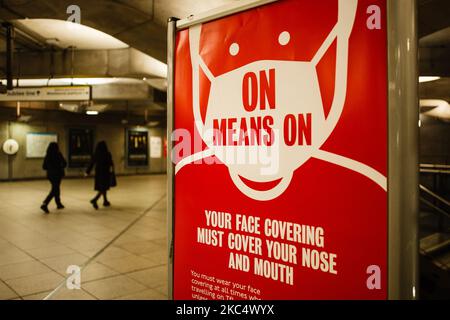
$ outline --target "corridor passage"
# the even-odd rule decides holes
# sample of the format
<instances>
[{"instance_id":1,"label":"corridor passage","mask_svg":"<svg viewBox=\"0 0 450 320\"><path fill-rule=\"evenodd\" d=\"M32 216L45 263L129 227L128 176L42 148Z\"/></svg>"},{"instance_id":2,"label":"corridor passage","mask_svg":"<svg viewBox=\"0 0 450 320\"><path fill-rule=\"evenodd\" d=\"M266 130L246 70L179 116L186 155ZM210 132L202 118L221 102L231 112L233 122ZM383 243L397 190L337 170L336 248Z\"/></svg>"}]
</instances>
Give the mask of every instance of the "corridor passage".
<instances>
[{"instance_id":1,"label":"corridor passage","mask_svg":"<svg viewBox=\"0 0 450 320\"><path fill-rule=\"evenodd\" d=\"M0 299L47 299L51 300L82 299L143 299L154 300L167 299L167 270L166 179L165 175L136 176L118 177L118 187L112 189L108 196L112 207L103 207L99 200L100 210L95 210L89 201L94 195L92 179L65 179L62 184L62 199L65 209L57 210L53 201L49 206L50 214L44 214L39 208L50 187L48 181L6 182L0 183ZM81 289L68 290L67 279L72 275L66 271L70 265L81 267Z\"/></svg>"}]
</instances>

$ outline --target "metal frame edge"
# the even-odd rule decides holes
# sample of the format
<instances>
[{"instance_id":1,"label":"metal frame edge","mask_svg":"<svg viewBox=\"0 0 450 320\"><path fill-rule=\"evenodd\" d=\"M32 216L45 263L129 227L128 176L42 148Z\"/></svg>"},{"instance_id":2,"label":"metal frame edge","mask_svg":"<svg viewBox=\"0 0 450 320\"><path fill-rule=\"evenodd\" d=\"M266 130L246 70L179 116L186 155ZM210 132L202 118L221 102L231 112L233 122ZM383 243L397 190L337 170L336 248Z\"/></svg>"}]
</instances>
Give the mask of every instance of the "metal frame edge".
<instances>
[{"instance_id":1,"label":"metal frame edge","mask_svg":"<svg viewBox=\"0 0 450 320\"><path fill-rule=\"evenodd\" d=\"M241 0L234 3L224 5L215 9L204 12L196 15L192 15L188 17L177 22L177 28L182 29L187 28L194 25L207 22L212 20L217 19L240 12L274 2L279 0Z\"/></svg>"},{"instance_id":2,"label":"metal frame edge","mask_svg":"<svg viewBox=\"0 0 450 320\"><path fill-rule=\"evenodd\" d=\"M176 25L178 19L174 18L169 18L168 23L167 48L168 79L167 84L167 217L168 239L168 298L173 300L174 256L174 165L172 162L172 139L171 139L174 126L174 77L175 59Z\"/></svg>"},{"instance_id":3,"label":"metal frame edge","mask_svg":"<svg viewBox=\"0 0 450 320\"><path fill-rule=\"evenodd\" d=\"M418 124L419 117L418 106L418 80L417 7L417 0L387 0L388 70L388 209L388 299L418 299L418 199L419 195L418 180L418 139L419 135ZM211 11L181 20L170 18L168 24L168 52L167 131L169 139L173 130L174 74L174 55L176 31L193 25L210 21L273 2L278 0L246 0L236 4L227 5ZM168 206L169 256L168 297L173 300L173 261L174 175L173 165L171 161L172 141L168 142L167 174L168 178Z\"/></svg>"},{"instance_id":4,"label":"metal frame edge","mask_svg":"<svg viewBox=\"0 0 450 320\"><path fill-rule=\"evenodd\" d=\"M418 48L417 19L417 0L387 0L388 66L388 201L388 299L393 300L418 299L418 281L419 275L418 268L418 223L419 191L419 164L418 157L419 133L418 122L419 118L418 83Z\"/></svg>"}]
</instances>

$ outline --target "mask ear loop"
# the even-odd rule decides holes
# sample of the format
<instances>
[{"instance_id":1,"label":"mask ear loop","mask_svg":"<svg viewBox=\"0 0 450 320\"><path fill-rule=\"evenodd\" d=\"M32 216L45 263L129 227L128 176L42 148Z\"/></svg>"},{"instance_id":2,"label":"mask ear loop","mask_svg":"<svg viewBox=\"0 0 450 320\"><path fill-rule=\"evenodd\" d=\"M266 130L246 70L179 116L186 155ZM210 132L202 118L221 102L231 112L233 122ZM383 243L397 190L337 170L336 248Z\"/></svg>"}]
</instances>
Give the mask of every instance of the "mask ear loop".
<instances>
[{"instance_id":1,"label":"mask ear loop","mask_svg":"<svg viewBox=\"0 0 450 320\"><path fill-rule=\"evenodd\" d=\"M202 25L201 24L190 27L189 31L189 35L190 53L192 65L192 86L193 108L194 117L197 130L200 135L205 132L204 123L203 123L200 111L200 74L199 69L201 68L209 80L209 81L213 82L214 78L215 78L209 69L204 62L200 55L200 38ZM209 149L212 147L208 145Z\"/></svg>"},{"instance_id":2,"label":"mask ear loop","mask_svg":"<svg viewBox=\"0 0 450 320\"><path fill-rule=\"evenodd\" d=\"M203 26L200 24L189 28L189 40L192 69L192 84L193 110L195 125L199 135L203 138L205 130L203 121L202 120L200 112L200 103L199 68L201 67L205 74L211 82L214 80L214 76L204 62L199 54L201 27ZM211 145L210 145L204 140L207 145L206 149L186 157L176 164L175 169L175 175L186 165L214 155L214 151Z\"/></svg>"},{"instance_id":3,"label":"mask ear loop","mask_svg":"<svg viewBox=\"0 0 450 320\"><path fill-rule=\"evenodd\" d=\"M354 22L358 0L339 0L338 22L328 36L314 57L311 62L316 66L333 42L337 37L336 74L335 85L341 88L336 87L330 114L327 120L326 136L330 134L336 125L342 113L346 95L347 79L348 55L348 42ZM271 190L261 191L252 189L245 184L236 172L229 169L230 175L234 183L239 189L243 193L256 200L263 201L268 201L276 198L282 194L290 184L293 176L293 172L288 176L281 179L280 183ZM343 34L342 37L337 35Z\"/></svg>"},{"instance_id":4,"label":"mask ear loop","mask_svg":"<svg viewBox=\"0 0 450 320\"><path fill-rule=\"evenodd\" d=\"M324 142L334 129L341 116L345 102L347 90L348 64L349 38L354 24L358 2L358 0L339 0L338 5L338 21L312 60L313 65L316 66L320 61L335 39L337 39L336 60L335 87L333 102L328 116L326 122L326 129L324 132Z\"/></svg>"},{"instance_id":5,"label":"mask ear loop","mask_svg":"<svg viewBox=\"0 0 450 320\"><path fill-rule=\"evenodd\" d=\"M331 110L326 122L325 137L328 137L334 129L341 116L345 102L347 90L348 62L348 54L349 40L355 20L358 0L339 0L338 7L338 22L329 35L311 62L316 66L331 45L335 38L337 38L336 69L334 98L332 104ZM349 169L359 173L367 177L379 185L385 192L387 189L387 179L380 173L374 169L360 162L350 159L322 150L316 150L313 154L314 157Z\"/></svg>"}]
</instances>

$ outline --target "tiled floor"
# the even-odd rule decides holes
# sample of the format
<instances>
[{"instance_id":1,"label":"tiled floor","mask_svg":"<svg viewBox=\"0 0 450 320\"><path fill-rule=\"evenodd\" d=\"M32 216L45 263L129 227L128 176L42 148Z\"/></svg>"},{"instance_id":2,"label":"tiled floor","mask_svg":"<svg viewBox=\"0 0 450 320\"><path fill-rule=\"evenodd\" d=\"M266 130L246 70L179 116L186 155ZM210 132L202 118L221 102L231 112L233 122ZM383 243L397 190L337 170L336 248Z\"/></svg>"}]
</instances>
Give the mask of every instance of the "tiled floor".
<instances>
[{"instance_id":1,"label":"tiled floor","mask_svg":"<svg viewBox=\"0 0 450 320\"><path fill-rule=\"evenodd\" d=\"M88 200L93 197L92 179L64 180L62 187L62 200L67 209L57 211L53 202L50 206L51 213L47 216L40 211L39 206L49 190L49 183L45 181L15 182L0 183L0 299L84 299L167 299L166 193L166 177L162 175L123 177L118 178L118 187L111 191L109 197L113 207L94 210ZM81 290L67 290L66 281L69 276L66 272L69 265L81 266Z\"/></svg>"}]
</instances>

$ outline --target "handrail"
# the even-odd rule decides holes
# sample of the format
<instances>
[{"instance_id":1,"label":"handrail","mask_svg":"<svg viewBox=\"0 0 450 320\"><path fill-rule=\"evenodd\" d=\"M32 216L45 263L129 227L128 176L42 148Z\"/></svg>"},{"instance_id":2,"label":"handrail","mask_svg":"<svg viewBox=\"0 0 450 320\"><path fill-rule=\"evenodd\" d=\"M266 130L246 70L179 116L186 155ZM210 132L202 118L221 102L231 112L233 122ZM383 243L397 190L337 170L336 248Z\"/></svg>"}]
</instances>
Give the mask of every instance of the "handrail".
<instances>
[{"instance_id":1,"label":"handrail","mask_svg":"<svg viewBox=\"0 0 450 320\"><path fill-rule=\"evenodd\" d=\"M448 218L450 218L450 213L447 212L438 207L431 202L427 200L422 197L420 197L420 201L421 201L427 205L434 209L440 213L444 215Z\"/></svg>"},{"instance_id":2,"label":"handrail","mask_svg":"<svg viewBox=\"0 0 450 320\"><path fill-rule=\"evenodd\" d=\"M441 197L430 190L424 186L423 185L419 185L420 189L426 193L434 198L434 199L438 200L443 203L449 207L450 207L450 202L447 200Z\"/></svg>"},{"instance_id":3,"label":"handrail","mask_svg":"<svg viewBox=\"0 0 450 320\"><path fill-rule=\"evenodd\" d=\"M429 168L436 169L450 169L450 165L438 164L420 164L420 168L426 168L431 169Z\"/></svg>"},{"instance_id":4,"label":"handrail","mask_svg":"<svg viewBox=\"0 0 450 320\"><path fill-rule=\"evenodd\" d=\"M446 174L450 174L450 170L431 169L420 169L420 172L423 173L433 173Z\"/></svg>"}]
</instances>

